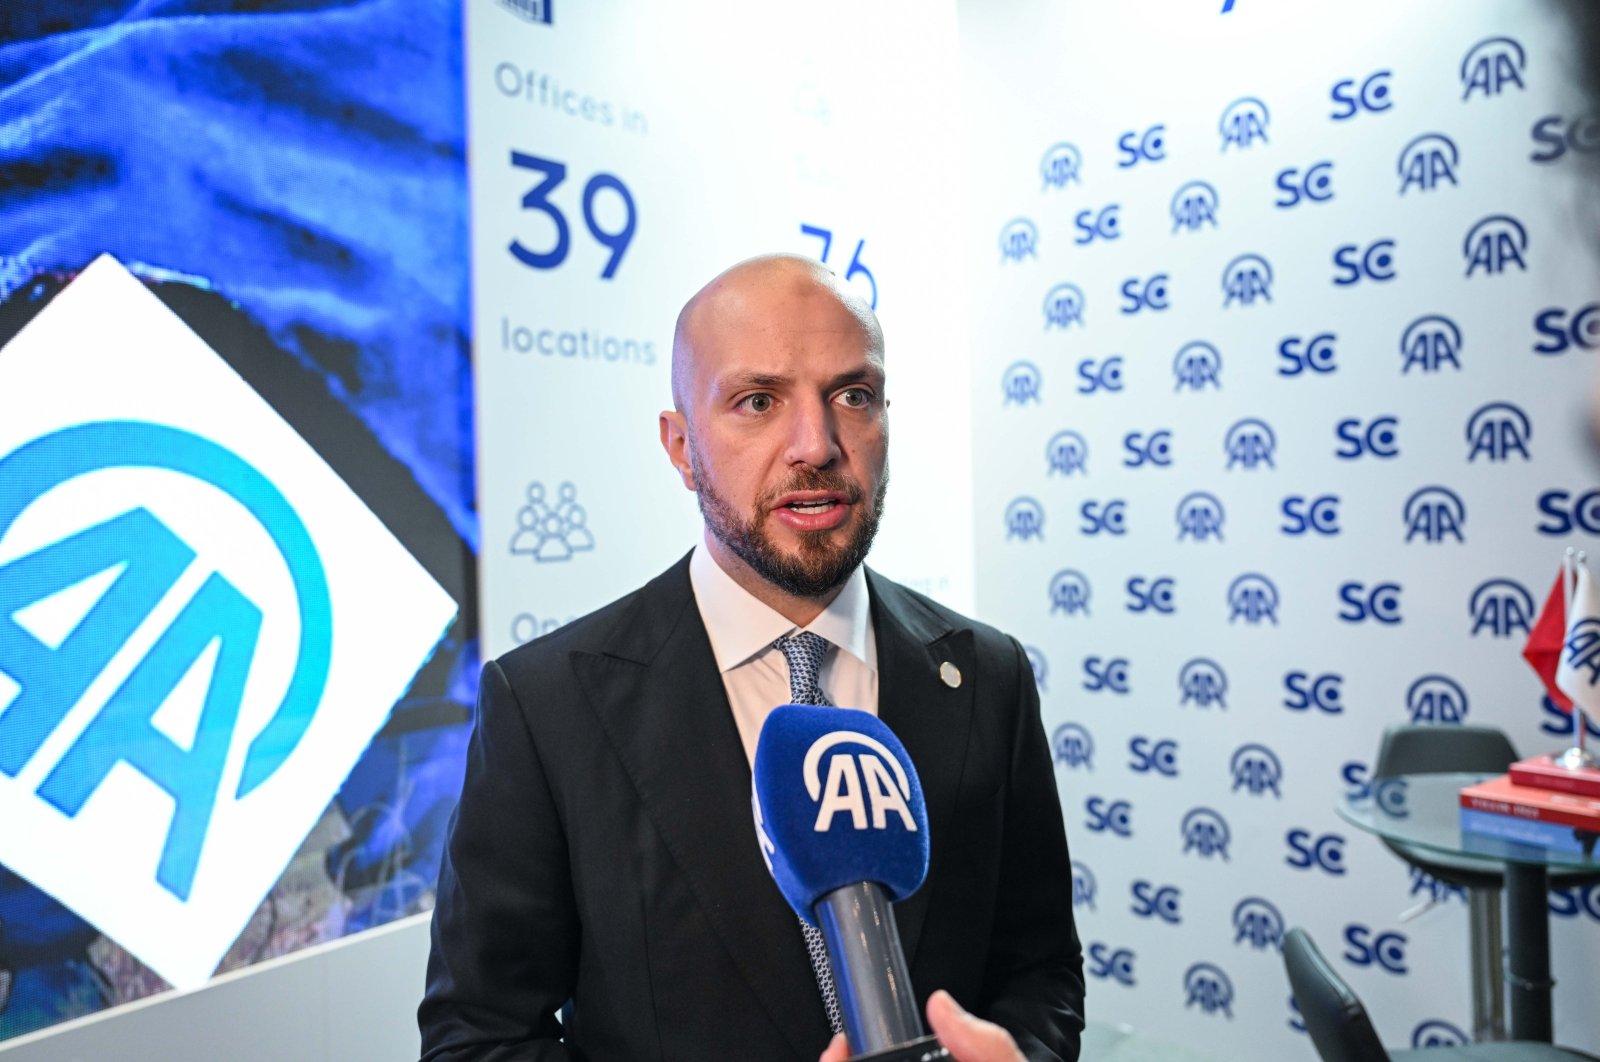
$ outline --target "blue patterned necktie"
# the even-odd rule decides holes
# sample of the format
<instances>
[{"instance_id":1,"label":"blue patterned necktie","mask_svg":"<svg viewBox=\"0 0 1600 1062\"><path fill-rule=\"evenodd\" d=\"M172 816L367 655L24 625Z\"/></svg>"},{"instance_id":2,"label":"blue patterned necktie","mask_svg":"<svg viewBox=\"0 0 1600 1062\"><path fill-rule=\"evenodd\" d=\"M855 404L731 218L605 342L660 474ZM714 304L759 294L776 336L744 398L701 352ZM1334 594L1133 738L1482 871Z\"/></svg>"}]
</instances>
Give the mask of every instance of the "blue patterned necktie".
<instances>
[{"instance_id":1,"label":"blue patterned necktie","mask_svg":"<svg viewBox=\"0 0 1600 1062\"><path fill-rule=\"evenodd\" d=\"M818 677L821 664L829 644L823 637L803 631L777 640L776 645L788 663L792 703L825 706L833 705L820 687ZM822 933L801 918L800 925L831 1030L836 1033L843 1031L838 999Z\"/></svg>"}]
</instances>

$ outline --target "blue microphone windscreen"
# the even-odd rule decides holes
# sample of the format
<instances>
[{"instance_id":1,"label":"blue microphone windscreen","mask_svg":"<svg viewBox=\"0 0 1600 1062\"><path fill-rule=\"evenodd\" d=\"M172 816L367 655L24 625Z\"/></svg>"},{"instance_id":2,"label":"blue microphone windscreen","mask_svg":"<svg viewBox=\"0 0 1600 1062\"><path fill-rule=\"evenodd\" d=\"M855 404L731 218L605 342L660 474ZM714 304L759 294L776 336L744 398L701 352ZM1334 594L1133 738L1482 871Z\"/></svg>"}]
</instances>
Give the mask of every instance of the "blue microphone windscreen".
<instances>
[{"instance_id":1,"label":"blue microphone windscreen","mask_svg":"<svg viewBox=\"0 0 1600 1062\"><path fill-rule=\"evenodd\" d=\"M929 859L928 825L924 798L917 774L903 745L886 725L868 712L834 707L787 705L772 710L761 729L753 764L753 809L764 856L780 891L803 919L814 924L813 906L820 897L841 887L870 881L882 885L894 901L914 893L926 876Z\"/></svg>"}]
</instances>

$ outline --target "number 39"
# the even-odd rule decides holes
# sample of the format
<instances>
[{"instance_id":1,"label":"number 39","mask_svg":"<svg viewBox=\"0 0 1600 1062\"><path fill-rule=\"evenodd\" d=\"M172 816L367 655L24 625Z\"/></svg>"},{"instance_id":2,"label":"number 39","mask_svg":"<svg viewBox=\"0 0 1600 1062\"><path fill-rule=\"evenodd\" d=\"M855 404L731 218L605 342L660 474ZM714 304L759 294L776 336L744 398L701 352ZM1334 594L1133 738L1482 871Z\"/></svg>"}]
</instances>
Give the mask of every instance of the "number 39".
<instances>
[{"instance_id":1,"label":"number 39","mask_svg":"<svg viewBox=\"0 0 1600 1062\"><path fill-rule=\"evenodd\" d=\"M637 214L633 199L625 184L610 173L597 173L590 177L583 190L582 205L585 224L592 238L610 251L610 257L600 275L603 280L612 280L635 233ZM548 197L567 176L567 166L563 163L513 150L511 160L513 167L530 170L542 175L542 180L522 196L522 208L543 213L553 223L556 234L555 245L547 251L533 251L514 238L509 245L509 252L518 260L529 267L543 270L554 269L563 263L570 250L570 231L566 216ZM595 198L607 189L619 196L626 211L626 221L618 231L607 231L599 225L594 212Z\"/></svg>"}]
</instances>

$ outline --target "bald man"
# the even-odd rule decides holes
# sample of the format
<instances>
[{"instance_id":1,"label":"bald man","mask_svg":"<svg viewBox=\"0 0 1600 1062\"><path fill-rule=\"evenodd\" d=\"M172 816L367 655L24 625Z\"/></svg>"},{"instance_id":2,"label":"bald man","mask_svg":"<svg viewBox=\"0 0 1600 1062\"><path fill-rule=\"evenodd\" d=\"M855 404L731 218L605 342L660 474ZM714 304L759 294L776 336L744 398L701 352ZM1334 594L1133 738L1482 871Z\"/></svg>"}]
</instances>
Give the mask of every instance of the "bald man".
<instances>
[{"instance_id":1,"label":"bald man","mask_svg":"<svg viewBox=\"0 0 1600 1062\"><path fill-rule=\"evenodd\" d=\"M766 712L792 699L785 640L806 631L823 654L816 682L830 702L876 713L901 739L918 769L928 805L931 860L927 882L895 910L914 988L937 1016L973 1012L962 1027L1033 1060L1078 1058L1084 984L1070 901L1070 863L1032 672L1018 643L864 568L888 484L884 343L875 315L825 268L805 259L773 255L738 264L713 280L684 307L674 336L671 409L658 418L663 449L704 516L704 539L676 565L631 595L485 665L463 791L440 876L425 997L419 1011L424 1059L812 1060L842 1057L800 925L764 869L750 817L750 760Z\"/></svg>"}]
</instances>

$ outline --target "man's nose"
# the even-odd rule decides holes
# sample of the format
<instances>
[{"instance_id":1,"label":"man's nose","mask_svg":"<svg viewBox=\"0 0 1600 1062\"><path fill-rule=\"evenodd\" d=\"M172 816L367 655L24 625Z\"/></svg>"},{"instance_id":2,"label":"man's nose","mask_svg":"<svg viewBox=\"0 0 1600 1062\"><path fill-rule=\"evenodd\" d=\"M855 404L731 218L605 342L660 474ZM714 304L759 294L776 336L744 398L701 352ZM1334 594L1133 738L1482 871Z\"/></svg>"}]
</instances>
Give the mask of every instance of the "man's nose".
<instances>
[{"instance_id":1,"label":"man's nose","mask_svg":"<svg viewBox=\"0 0 1600 1062\"><path fill-rule=\"evenodd\" d=\"M828 467L840 456L836 422L831 408L826 402L818 400L800 404L791 420L786 459L791 464L801 463L820 468Z\"/></svg>"}]
</instances>

